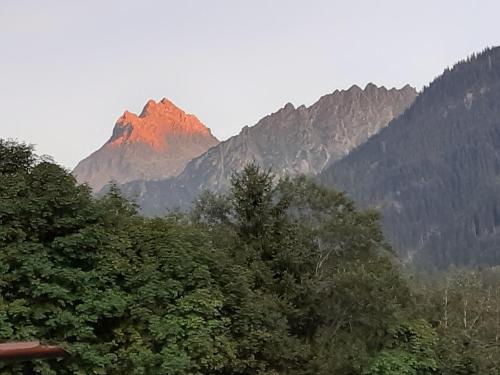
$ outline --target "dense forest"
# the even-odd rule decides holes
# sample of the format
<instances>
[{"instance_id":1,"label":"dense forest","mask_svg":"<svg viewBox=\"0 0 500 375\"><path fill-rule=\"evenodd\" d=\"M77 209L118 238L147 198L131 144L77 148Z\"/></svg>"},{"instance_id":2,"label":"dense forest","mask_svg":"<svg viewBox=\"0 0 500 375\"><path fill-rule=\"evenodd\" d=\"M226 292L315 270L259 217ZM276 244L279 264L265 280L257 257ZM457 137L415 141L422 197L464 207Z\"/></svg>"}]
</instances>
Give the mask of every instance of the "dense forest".
<instances>
[{"instance_id":1,"label":"dense forest","mask_svg":"<svg viewBox=\"0 0 500 375\"><path fill-rule=\"evenodd\" d=\"M30 145L0 140L0 341L35 340L63 345L72 354L68 359L0 364L0 374L171 374L361 374L499 374L500 365L500 268L454 269L431 275L403 268L383 237L377 212L358 210L344 194L324 188L303 177L275 179L271 172L252 164L233 176L228 194L216 195L206 192L199 197L189 213L173 212L162 218L140 217L134 205L123 198L115 186L104 196L96 199L86 185L78 185L71 174L49 159L37 156Z\"/></svg>"},{"instance_id":2,"label":"dense forest","mask_svg":"<svg viewBox=\"0 0 500 375\"><path fill-rule=\"evenodd\" d=\"M357 203L379 208L383 214L383 226L387 239L398 247L405 258L417 258L428 267L445 268L451 264L468 266L500 265L500 197L499 193L500 170L500 123L500 47L494 47L474 55L446 70L423 90L409 108L385 128L347 156L324 171L321 177L323 183L346 191Z\"/></svg>"}]
</instances>

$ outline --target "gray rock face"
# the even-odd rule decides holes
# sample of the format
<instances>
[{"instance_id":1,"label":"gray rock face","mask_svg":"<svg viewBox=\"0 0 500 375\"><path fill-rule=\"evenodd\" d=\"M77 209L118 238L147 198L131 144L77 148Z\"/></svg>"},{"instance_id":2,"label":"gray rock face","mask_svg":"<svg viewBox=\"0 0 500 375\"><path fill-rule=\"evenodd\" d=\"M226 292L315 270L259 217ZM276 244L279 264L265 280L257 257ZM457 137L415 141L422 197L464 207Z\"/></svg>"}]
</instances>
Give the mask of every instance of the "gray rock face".
<instances>
[{"instance_id":1,"label":"gray rock face","mask_svg":"<svg viewBox=\"0 0 500 375\"><path fill-rule=\"evenodd\" d=\"M163 99L158 103L152 100L148 102L139 116L127 111L118 119L111 137L101 148L79 163L73 172L79 182L89 184L96 192L112 180L122 183L140 179L150 180L167 178L179 174L190 160L206 151L219 142L202 123L193 115L184 112L167 99Z\"/></svg>"},{"instance_id":2,"label":"gray rock face","mask_svg":"<svg viewBox=\"0 0 500 375\"><path fill-rule=\"evenodd\" d=\"M126 193L134 195L146 214L155 214L163 212L166 208L186 206L204 189L220 192L227 188L232 173L241 169L250 162L255 162L266 168L271 168L277 176L299 174L316 175L333 162L339 159L387 125L389 121L404 111L413 101L418 93L408 85L400 89L388 89L370 84L363 90L356 86L324 96L310 107L303 106L296 108L290 103L275 113L265 117L252 127L246 127L236 136L212 148L199 157L192 160L178 177L162 181L138 181L124 186Z\"/></svg>"},{"instance_id":3,"label":"gray rock face","mask_svg":"<svg viewBox=\"0 0 500 375\"><path fill-rule=\"evenodd\" d=\"M494 48L458 64L451 70L447 70L423 91L408 110L382 131L341 160L324 171L320 177L325 184L346 190L360 205L373 206L382 210L384 227L387 237L405 256L440 267L445 267L450 264L500 264L500 48Z\"/></svg>"}]
</instances>

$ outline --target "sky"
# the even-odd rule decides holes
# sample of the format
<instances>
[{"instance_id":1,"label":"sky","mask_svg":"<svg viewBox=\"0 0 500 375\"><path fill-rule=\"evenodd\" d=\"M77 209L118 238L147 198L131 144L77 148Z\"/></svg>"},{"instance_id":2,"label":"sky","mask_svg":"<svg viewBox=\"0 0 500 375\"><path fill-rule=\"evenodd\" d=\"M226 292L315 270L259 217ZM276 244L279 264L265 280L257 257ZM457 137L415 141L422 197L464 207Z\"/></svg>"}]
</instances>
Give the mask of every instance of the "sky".
<instances>
[{"instance_id":1,"label":"sky","mask_svg":"<svg viewBox=\"0 0 500 375\"><path fill-rule=\"evenodd\" d=\"M420 89L449 66L475 52L500 44L499 0L308 0L135 0L0 0L0 138L11 138L34 144L38 153L50 155L60 164L70 169L109 139L116 120L126 110L139 113L147 100L167 97L187 112L195 114L221 141L238 133L243 126L251 126L264 116L276 111L287 103L311 105L323 95L358 84L362 88L369 82L388 87L401 87L408 83Z\"/></svg>"}]
</instances>

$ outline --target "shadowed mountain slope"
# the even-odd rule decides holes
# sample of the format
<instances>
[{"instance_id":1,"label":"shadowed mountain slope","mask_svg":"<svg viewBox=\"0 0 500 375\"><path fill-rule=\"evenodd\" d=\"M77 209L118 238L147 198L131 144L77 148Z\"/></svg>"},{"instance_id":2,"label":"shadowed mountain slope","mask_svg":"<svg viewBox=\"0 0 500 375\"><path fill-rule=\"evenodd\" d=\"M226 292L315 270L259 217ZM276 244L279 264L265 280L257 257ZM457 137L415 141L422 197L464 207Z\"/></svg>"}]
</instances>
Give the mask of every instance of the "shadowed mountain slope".
<instances>
[{"instance_id":1,"label":"shadowed mountain slope","mask_svg":"<svg viewBox=\"0 0 500 375\"><path fill-rule=\"evenodd\" d=\"M500 48L492 48L457 64L432 82L405 113L390 123L388 127L323 172L320 179L326 184L344 189L360 204L379 208L383 211L385 233L402 253L411 258L417 256L422 260L440 266L452 264L500 264Z\"/></svg>"}]
</instances>

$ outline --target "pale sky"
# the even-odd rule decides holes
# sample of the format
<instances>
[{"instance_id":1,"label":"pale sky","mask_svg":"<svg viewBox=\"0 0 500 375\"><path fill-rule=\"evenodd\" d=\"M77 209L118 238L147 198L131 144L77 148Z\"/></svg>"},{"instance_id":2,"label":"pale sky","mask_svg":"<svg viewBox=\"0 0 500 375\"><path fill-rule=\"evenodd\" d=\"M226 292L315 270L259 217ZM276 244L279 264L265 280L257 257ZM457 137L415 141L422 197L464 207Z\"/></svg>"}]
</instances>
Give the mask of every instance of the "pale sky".
<instances>
[{"instance_id":1,"label":"pale sky","mask_svg":"<svg viewBox=\"0 0 500 375\"><path fill-rule=\"evenodd\" d=\"M127 109L138 113L149 98L157 100L166 97L188 112L196 114L221 141L238 133L243 126L255 124L259 119L291 101L295 106L312 104L322 95L357 84L363 87L369 82L388 87L399 87L408 83L420 89L448 66L474 52L500 43L500 1L496 0L323 0L298 1L294 0L150 0L0 0L0 138L13 138L35 144L39 153L52 155L57 162L69 168L98 148L110 137L116 119Z\"/></svg>"}]
</instances>

